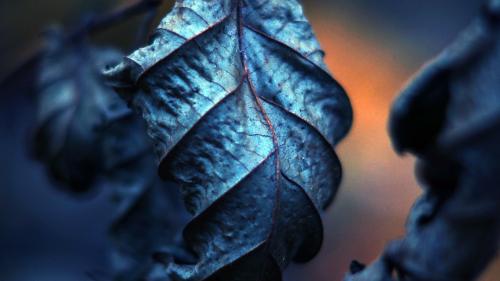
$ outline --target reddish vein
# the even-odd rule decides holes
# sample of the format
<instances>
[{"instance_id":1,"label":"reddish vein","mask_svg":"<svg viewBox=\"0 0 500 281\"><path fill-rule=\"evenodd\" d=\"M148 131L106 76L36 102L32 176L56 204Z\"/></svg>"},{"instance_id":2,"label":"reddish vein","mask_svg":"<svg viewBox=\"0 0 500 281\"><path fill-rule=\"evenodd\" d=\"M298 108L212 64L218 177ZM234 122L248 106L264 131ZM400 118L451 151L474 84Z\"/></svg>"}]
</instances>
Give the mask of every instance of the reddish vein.
<instances>
[{"instance_id":1,"label":"reddish vein","mask_svg":"<svg viewBox=\"0 0 500 281\"><path fill-rule=\"evenodd\" d=\"M247 63L247 59L246 54L244 49L243 38L243 33L244 25L242 15L242 2L243 1L239 0L237 10L238 40L240 56L241 60L244 70L243 76L248 82L250 90L255 99L258 108L268 126L272 136L273 144L275 148L275 183L276 187L275 202L273 209L271 230L269 234L268 240L270 240L274 233L278 214L280 207L281 192L280 179L280 175L279 144L276 132L274 127L263 105L262 101L256 91L249 74L249 69ZM269 247L269 244L266 245Z\"/></svg>"}]
</instances>

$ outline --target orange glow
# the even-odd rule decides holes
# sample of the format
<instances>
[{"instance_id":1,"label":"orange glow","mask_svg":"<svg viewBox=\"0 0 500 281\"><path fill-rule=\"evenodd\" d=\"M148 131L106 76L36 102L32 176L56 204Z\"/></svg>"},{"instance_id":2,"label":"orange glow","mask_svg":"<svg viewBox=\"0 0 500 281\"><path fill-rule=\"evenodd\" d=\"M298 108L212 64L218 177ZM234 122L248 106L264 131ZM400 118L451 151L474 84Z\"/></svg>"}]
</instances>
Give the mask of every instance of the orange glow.
<instances>
[{"instance_id":1,"label":"orange glow","mask_svg":"<svg viewBox=\"0 0 500 281\"><path fill-rule=\"evenodd\" d=\"M403 62L410 60L412 53L398 50L398 56L402 53L405 57L397 57L393 52L396 48L381 40L368 38L382 38L383 34L367 35L368 31L355 27L332 14L323 14L319 11L312 11L311 22L323 48L327 54L326 61L335 78L344 86L350 97L354 110L354 123L350 135L338 146L338 152L344 167L344 177L340 192L325 218L325 235L324 246L318 257L308 264L291 270L288 274L302 277L297 280L341 280L352 259L359 259L363 262L367 263L376 258L387 242L403 235L405 219L411 206L420 192L413 173L414 161L412 157L399 157L392 149L387 130L387 121L391 104L406 81L415 70ZM492 276L498 276L500 266L496 265L482 280L486 281L496 281Z\"/></svg>"}]
</instances>

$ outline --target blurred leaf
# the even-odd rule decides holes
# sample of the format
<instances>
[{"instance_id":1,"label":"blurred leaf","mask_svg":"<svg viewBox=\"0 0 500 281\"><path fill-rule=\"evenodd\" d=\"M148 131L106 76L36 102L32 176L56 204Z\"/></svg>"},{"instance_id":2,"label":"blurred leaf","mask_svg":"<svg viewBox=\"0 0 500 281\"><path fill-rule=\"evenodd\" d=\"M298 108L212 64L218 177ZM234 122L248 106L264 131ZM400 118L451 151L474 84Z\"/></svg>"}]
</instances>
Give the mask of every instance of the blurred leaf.
<instances>
[{"instance_id":1,"label":"blurred leaf","mask_svg":"<svg viewBox=\"0 0 500 281\"><path fill-rule=\"evenodd\" d=\"M500 156L500 74L500 1L494 0L489 3L482 16L469 27L456 42L419 73L414 80L403 92L395 104L391 119L391 134L396 148L400 151L411 151L418 157L417 174L425 188L425 193L414 206L409 216L406 235L403 239L390 243L380 260L367 268L346 277L347 281L380 281L384 280L427 281L475 280L497 254L500 236L500 190L498 186L500 171L498 163Z\"/></svg>"},{"instance_id":2,"label":"blurred leaf","mask_svg":"<svg viewBox=\"0 0 500 281\"><path fill-rule=\"evenodd\" d=\"M66 183L76 191L84 191L93 185L99 170L104 169L104 161L96 151L103 128L111 119L129 114L128 110L99 79L99 64L110 63L120 58L120 54L110 50L98 50L80 42L66 43L61 31L53 30L49 36L39 70L38 87L38 129L35 138L35 152L38 158L49 163L53 175L58 179Z\"/></svg>"},{"instance_id":3,"label":"blurred leaf","mask_svg":"<svg viewBox=\"0 0 500 281\"><path fill-rule=\"evenodd\" d=\"M323 54L298 1L243 1L213 0L209 1L178 1L171 12L162 20L149 46L139 49L106 74L113 85L142 115L148 123L149 132L161 157L160 174L165 177L171 177L180 183L186 206L195 216L184 231L186 241L199 258L194 265L171 264L170 271L176 280L281 280L281 272L292 260L307 261L317 253L322 242L322 226L318 210L323 209L331 202L340 181L341 168L333 147L350 129L352 114L349 102L343 90L329 74L323 61Z\"/></svg>"},{"instance_id":4,"label":"blurred leaf","mask_svg":"<svg viewBox=\"0 0 500 281\"><path fill-rule=\"evenodd\" d=\"M77 193L85 191L100 184L111 189L112 198L116 206L116 211L110 231L114 245L113 262L114 280L167 280L165 275L158 277L158 268L163 268L164 264L155 262L152 257L154 253L165 248L181 247L182 240L179 236L180 226L184 224L186 215L181 211L180 195L173 189L172 184L162 182L155 171L153 148L145 130L144 122L133 114L122 100L108 86L104 85L100 74L106 64L116 62L121 56L117 51L91 46L80 40L68 42L60 31L55 30L50 33L42 56L37 89L38 127L34 141L38 158L50 167L51 172L57 180L60 186ZM177 252L169 251L166 255L175 256Z\"/></svg>"}]
</instances>

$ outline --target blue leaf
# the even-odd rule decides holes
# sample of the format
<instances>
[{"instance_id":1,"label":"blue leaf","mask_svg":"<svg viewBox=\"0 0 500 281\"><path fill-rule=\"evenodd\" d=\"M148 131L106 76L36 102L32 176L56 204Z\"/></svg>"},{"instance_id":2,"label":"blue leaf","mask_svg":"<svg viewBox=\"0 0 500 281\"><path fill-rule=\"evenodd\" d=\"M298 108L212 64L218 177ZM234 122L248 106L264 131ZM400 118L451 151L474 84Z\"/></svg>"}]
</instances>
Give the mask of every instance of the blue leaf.
<instances>
[{"instance_id":1,"label":"blue leaf","mask_svg":"<svg viewBox=\"0 0 500 281\"><path fill-rule=\"evenodd\" d=\"M100 74L105 65L116 61L122 56L114 50L90 46L84 42L67 42L61 32L52 33L42 53L37 89L38 125L34 142L39 160L48 166L59 186L74 193L81 193L97 186L106 187L116 208L110 230L111 239L113 243L112 263L114 280L167 280L165 274L160 278L158 272L164 271L164 264L153 260L152 255L162 250L169 260L176 257L181 248L180 227L186 220L186 212L182 212L180 196L171 183L163 183L154 170L154 154L151 142L146 133L143 120L134 115L112 89L105 85Z\"/></svg>"},{"instance_id":2,"label":"blue leaf","mask_svg":"<svg viewBox=\"0 0 500 281\"><path fill-rule=\"evenodd\" d=\"M327 207L334 197L341 178L341 168L333 147L349 130L352 118L350 103L341 86L332 78L323 61L324 56L299 3L295 0L253 1L237 1L221 0L201 1L178 1L171 12L162 20L149 45L134 52L105 74L112 85L144 118L160 159L160 174L180 183L187 209L195 216L183 231L186 241L199 258L194 265L171 264L169 271L175 280L281 280L281 271L292 261L307 261L315 255L321 246L323 233L319 211Z\"/></svg>"}]
</instances>

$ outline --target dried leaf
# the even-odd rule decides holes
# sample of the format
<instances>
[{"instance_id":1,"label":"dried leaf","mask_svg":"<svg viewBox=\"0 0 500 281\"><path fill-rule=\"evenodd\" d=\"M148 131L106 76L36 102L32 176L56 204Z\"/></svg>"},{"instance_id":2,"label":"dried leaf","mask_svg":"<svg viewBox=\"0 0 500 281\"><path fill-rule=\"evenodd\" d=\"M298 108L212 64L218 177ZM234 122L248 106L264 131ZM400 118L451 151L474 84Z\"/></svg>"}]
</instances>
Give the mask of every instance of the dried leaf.
<instances>
[{"instance_id":1,"label":"dried leaf","mask_svg":"<svg viewBox=\"0 0 500 281\"><path fill-rule=\"evenodd\" d=\"M39 69L37 97L38 111L38 128L35 135L35 151L37 158L49 164L52 175L57 179L65 183L75 191L85 191L93 186L99 171L105 169L107 159L103 158L97 151L104 126L114 119L130 115L129 111L108 87L104 86L98 75L100 69L99 64L111 63L120 59L120 54L111 50L99 50L90 47L83 43L66 43L60 30L52 30L47 36L47 42ZM147 142L137 149L143 150L148 146ZM129 155L138 153L127 147Z\"/></svg>"},{"instance_id":2,"label":"dried leaf","mask_svg":"<svg viewBox=\"0 0 500 281\"><path fill-rule=\"evenodd\" d=\"M498 31L500 8L499 0L494 0L486 7L482 17L477 19L466 31L462 33L459 39L443 52L418 74L403 92L394 105L390 120L390 132L396 148L399 152L410 151L418 154L427 150L433 145L438 145L451 138L460 131L466 131L475 125L469 122L481 121L481 118L489 114L494 114L499 109L500 97L496 89L500 89L500 81L497 77L500 52L497 46L499 39Z\"/></svg>"},{"instance_id":3,"label":"dried leaf","mask_svg":"<svg viewBox=\"0 0 500 281\"><path fill-rule=\"evenodd\" d=\"M187 221L185 213L181 211L180 196L171 184L162 182L155 171L153 147L146 133L143 120L135 116L113 90L104 84L100 74L105 65L117 61L121 56L115 51L90 46L84 42L67 42L59 31L51 34L46 48L43 53L42 64L39 70L38 104L39 127L34 141L40 160L49 165L61 186L74 192L82 192L98 185L111 189L112 200L116 205L116 211L110 231L114 246L113 261L114 281L157 280L158 268L164 268L163 264L155 262L152 258L153 254L164 249L174 249L181 246L180 227ZM177 254L171 250L166 250L170 259ZM162 280L169 280L166 276L160 274Z\"/></svg>"},{"instance_id":4,"label":"dried leaf","mask_svg":"<svg viewBox=\"0 0 500 281\"><path fill-rule=\"evenodd\" d=\"M186 241L198 257L196 264L188 265L172 264L169 270L176 280L281 280L281 271L292 261L308 261L318 252L322 241L322 226L318 210L325 209L333 199L341 177L341 168L333 147L350 129L352 114L349 102L342 88L330 75L323 61L323 54L299 3L295 0L253 1L236 1L222 0L200 1L178 1L173 9L162 21L149 45L132 53L121 64L105 73L113 85L145 119L161 160L159 173L180 183L185 203L194 217L183 232Z\"/></svg>"},{"instance_id":5,"label":"dried leaf","mask_svg":"<svg viewBox=\"0 0 500 281\"><path fill-rule=\"evenodd\" d=\"M447 49L422 71L404 91L394 106L391 119L391 135L398 151L412 151L418 158L417 169L418 175L426 191L412 209L408 220L407 233L404 238L389 245L379 261L361 272L348 275L347 281L380 281L384 280L427 281L468 281L475 280L497 253L500 239L500 190L498 186L500 167L497 162L500 157L500 74L500 1L494 0L489 3L482 16L467 29L456 43ZM392 272L397 272L397 278Z\"/></svg>"}]
</instances>

